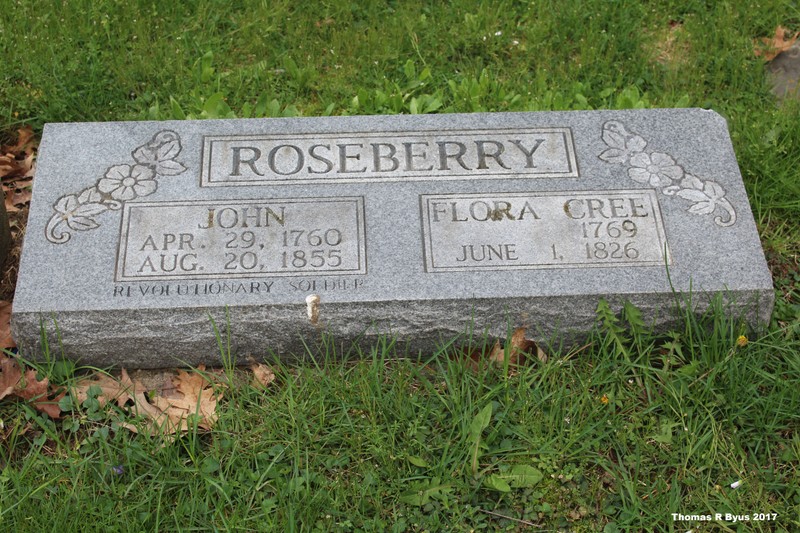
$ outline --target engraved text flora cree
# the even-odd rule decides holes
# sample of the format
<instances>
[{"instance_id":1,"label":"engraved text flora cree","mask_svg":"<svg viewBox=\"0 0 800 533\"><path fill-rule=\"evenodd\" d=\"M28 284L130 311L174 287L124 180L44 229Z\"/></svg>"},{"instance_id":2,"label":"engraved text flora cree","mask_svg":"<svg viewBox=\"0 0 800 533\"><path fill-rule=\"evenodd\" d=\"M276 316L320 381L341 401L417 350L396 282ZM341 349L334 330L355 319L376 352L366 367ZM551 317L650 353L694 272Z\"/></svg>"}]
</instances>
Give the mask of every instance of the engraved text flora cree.
<instances>
[{"instance_id":1,"label":"engraved text flora cree","mask_svg":"<svg viewBox=\"0 0 800 533\"><path fill-rule=\"evenodd\" d=\"M654 190L641 190L509 193L438 195L424 195L420 196L426 271L431 272L579 267L663 266L669 259L662 218Z\"/></svg>"}]
</instances>

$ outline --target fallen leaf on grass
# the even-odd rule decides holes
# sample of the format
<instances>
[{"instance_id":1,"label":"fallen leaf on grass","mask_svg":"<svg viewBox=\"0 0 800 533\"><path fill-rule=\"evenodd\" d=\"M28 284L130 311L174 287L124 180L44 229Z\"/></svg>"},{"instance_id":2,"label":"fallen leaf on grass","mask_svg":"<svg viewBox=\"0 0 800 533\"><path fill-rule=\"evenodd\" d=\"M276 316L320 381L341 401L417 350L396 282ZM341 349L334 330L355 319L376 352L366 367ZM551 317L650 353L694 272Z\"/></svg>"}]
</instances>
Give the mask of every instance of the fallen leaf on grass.
<instances>
[{"instance_id":1,"label":"fallen leaf on grass","mask_svg":"<svg viewBox=\"0 0 800 533\"><path fill-rule=\"evenodd\" d=\"M272 383L275 379L275 374L269 366L262 364L254 364L250 367L253 373L252 387L259 389L264 389Z\"/></svg>"},{"instance_id":2,"label":"fallen leaf on grass","mask_svg":"<svg viewBox=\"0 0 800 533\"><path fill-rule=\"evenodd\" d=\"M185 432L189 430L192 415L197 416L197 427L204 429L210 429L217 420L216 407L222 396L222 392L217 392L214 387L220 385L211 381L201 373L206 369L202 365L197 369L201 372L191 374L184 371L179 371L177 376L172 379L178 394L172 395L168 398L156 395L149 399L143 387L138 381L134 383L133 394L134 407L138 414L145 416L145 422L151 432L166 435ZM132 424L126 423L122 426L138 433L140 428Z\"/></svg>"},{"instance_id":3,"label":"fallen leaf on grass","mask_svg":"<svg viewBox=\"0 0 800 533\"><path fill-rule=\"evenodd\" d=\"M8 397L16 397L26 401L36 409L55 419L62 415L58 403L65 393L52 390L46 377L42 381L37 380L37 372L30 368L23 373L23 366L15 359L0 354L0 399Z\"/></svg>"},{"instance_id":4,"label":"fallen leaf on grass","mask_svg":"<svg viewBox=\"0 0 800 533\"><path fill-rule=\"evenodd\" d=\"M764 37L756 41L756 46L755 55L758 57L763 57L766 61L770 61L775 58L778 54L791 48L800 35L800 32L796 32L792 35L788 29L779 25L776 29L773 38L768 38Z\"/></svg>"},{"instance_id":5,"label":"fallen leaf on grass","mask_svg":"<svg viewBox=\"0 0 800 533\"><path fill-rule=\"evenodd\" d=\"M34 155L37 147L37 143L33 135L33 129L29 126L25 126L18 130L18 136L15 144L0 146L0 177L4 181L25 177L29 177L33 175L34 162Z\"/></svg>"},{"instance_id":6,"label":"fallen leaf on grass","mask_svg":"<svg viewBox=\"0 0 800 533\"><path fill-rule=\"evenodd\" d=\"M12 394L15 387L22 377L22 373L19 364L15 359L0 355L0 400Z\"/></svg>"},{"instance_id":7,"label":"fallen leaf on grass","mask_svg":"<svg viewBox=\"0 0 800 533\"><path fill-rule=\"evenodd\" d=\"M525 338L526 328L520 327L513 332L508 350L509 365L519 365L521 361L526 355L535 353L540 361L547 362L547 354L533 341ZM494 363L502 365L505 361L506 355L506 348L497 340L489 356L489 360Z\"/></svg>"},{"instance_id":8,"label":"fallen leaf on grass","mask_svg":"<svg viewBox=\"0 0 800 533\"><path fill-rule=\"evenodd\" d=\"M0 146L0 179L2 186L6 210L10 213L16 213L23 206L29 203L32 189L31 183L35 170L35 156L37 144L30 126L26 126L18 130L17 141L13 144Z\"/></svg>"},{"instance_id":9,"label":"fallen leaf on grass","mask_svg":"<svg viewBox=\"0 0 800 533\"><path fill-rule=\"evenodd\" d=\"M10 323L12 308L11 302L4 301L0 301L0 350L14 348L16 344L12 337Z\"/></svg>"},{"instance_id":10,"label":"fallen leaf on grass","mask_svg":"<svg viewBox=\"0 0 800 533\"><path fill-rule=\"evenodd\" d=\"M94 387L99 388L101 392L96 397L101 406L111 401L116 402L119 407L122 407L131 400L134 392L134 385L125 369L122 369L120 379L117 379L107 374L102 373L98 373L90 378L80 380L73 388L71 392L77 405L81 405L89 396L89 388Z\"/></svg>"},{"instance_id":11,"label":"fallen leaf on grass","mask_svg":"<svg viewBox=\"0 0 800 533\"><path fill-rule=\"evenodd\" d=\"M16 153L19 152L27 152L34 149L37 144L34 137L34 133L32 127L29 125L25 125L17 130L18 134L16 144L3 146L3 150Z\"/></svg>"},{"instance_id":12,"label":"fallen leaf on grass","mask_svg":"<svg viewBox=\"0 0 800 533\"><path fill-rule=\"evenodd\" d=\"M22 178L15 181L11 181L3 183L3 191L6 211L9 213L15 213L21 210L25 205L29 204L32 193L32 182L31 178Z\"/></svg>"},{"instance_id":13,"label":"fallen leaf on grass","mask_svg":"<svg viewBox=\"0 0 800 533\"><path fill-rule=\"evenodd\" d=\"M148 396L146 389L139 381L132 381L124 368L119 379L100 373L79 381L70 391L75 403L81 405L89 396L89 390L94 386L101 391L96 397L102 406L112 401L122 407L132 402L134 412L144 417L144 423L151 433L170 435L188 431L193 415L198 417L196 423L199 428L210 429L217 419L216 406L222 395L220 382L201 365L196 373L181 371L172 380L176 391L168 397L158 395ZM59 402L66 394L51 387L48 379L38 380L34 369L25 369L18 360L0 354L0 399L13 396L28 401L33 407L55 419L61 416ZM138 433L141 427L124 422L121 426Z\"/></svg>"},{"instance_id":14,"label":"fallen leaf on grass","mask_svg":"<svg viewBox=\"0 0 800 533\"><path fill-rule=\"evenodd\" d=\"M19 397L26 400L38 410L47 414L50 418L55 419L61 417L61 410L59 406L59 400L65 396L65 392L60 392L52 397L48 379L47 377L40 381L36 380L37 372L33 369L28 369L24 375L24 380L19 381L13 393Z\"/></svg>"},{"instance_id":15,"label":"fallen leaf on grass","mask_svg":"<svg viewBox=\"0 0 800 533\"><path fill-rule=\"evenodd\" d=\"M531 488L538 484L543 478L543 474L537 469L531 466L525 465L515 465L507 471L496 474L492 474L484 479L484 485L492 489L502 492L509 492L514 488Z\"/></svg>"}]
</instances>

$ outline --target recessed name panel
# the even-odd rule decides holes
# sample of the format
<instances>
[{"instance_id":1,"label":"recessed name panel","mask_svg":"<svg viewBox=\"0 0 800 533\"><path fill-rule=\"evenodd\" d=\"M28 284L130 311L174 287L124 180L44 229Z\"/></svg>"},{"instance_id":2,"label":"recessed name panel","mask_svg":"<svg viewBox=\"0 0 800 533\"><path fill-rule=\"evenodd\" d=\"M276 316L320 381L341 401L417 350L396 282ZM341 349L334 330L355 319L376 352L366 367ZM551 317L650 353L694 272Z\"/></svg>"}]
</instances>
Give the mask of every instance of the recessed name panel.
<instances>
[{"instance_id":1,"label":"recessed name panel","mask_svg":"<svg viewBox=\"0 0 800 533\"><path fill-rule=\"evenodd\" d=\"M437 131L294 135L241 135L204 137L201 186L270 185L316 183L344 183L351 182L506 178L510 176L525 178L579 177L571 128L519 128L475 131Z\"/></svg>"},{"instance_id":2,"label":"recessed name panel","mask_svg":"<svg viewBox=\"0 0 800 533\"><path fill-rule=\"evenodd\" d=\"M665 266L669 257L662 218L655 191L635 190L563 192L495 193L420 196L425 268L427 272L585 267Z\"/></svg>"},{"instance_id":3,"label":"recessed name panel","mask_svg":"<svg viewBox=\"0 0 800 533\"><path fill-rule=\"evenodd\" d=\"M366 274L366 251L363 197L346 197L342 198L312 198L268 200L151 202L126 204L123 212L115 281L128 281L276 276Z\"/></svg>"}]
</instances>

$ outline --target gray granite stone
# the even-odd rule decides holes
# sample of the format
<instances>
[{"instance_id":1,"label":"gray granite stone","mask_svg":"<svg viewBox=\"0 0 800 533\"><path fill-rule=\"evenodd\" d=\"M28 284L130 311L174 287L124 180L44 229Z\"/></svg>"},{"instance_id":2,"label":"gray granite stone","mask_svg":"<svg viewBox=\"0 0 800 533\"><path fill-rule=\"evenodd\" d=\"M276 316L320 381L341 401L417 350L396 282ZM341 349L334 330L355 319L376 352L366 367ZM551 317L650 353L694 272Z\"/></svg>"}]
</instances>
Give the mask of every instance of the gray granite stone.
<instances>
[{"instance_id":1,"label":"gray granite stone","mask_svg":"<svg viewBox=\"0 0 800 533\"><path fill-rule=\"evenodd\" d=\"M41 329L48 331L50 350L89 364L147 368L220 361L214 325L238 357L298 357L306 347L333 340L340 355L355 341L368 346L384 335L392 335L410 355L454 339L463 344L486 333L504 337L510 328L525 326L537 340L569 340L592 326L600 297L619 307L625 299L639 306L649 322L661 327L673 320L676 305L691 296L692 311L703 312L715 295L722 295L727 311L756 327L768 321L773 304L772 284L724 120L714 112L696 109L651 110L114 123L47 124L43 136L14 306L13 331L26 356L42 357Z\"/></svg>"}]
</instances>

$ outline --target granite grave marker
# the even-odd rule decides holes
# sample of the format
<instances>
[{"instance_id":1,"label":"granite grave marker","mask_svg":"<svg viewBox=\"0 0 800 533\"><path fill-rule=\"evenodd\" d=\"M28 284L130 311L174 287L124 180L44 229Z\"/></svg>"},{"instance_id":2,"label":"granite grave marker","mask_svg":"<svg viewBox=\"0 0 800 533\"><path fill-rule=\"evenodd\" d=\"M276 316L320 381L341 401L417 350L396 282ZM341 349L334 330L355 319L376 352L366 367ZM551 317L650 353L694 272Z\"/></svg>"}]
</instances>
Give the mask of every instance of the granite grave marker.
<instances>
[{"instance_id":1,"label":"granite grave marker","mask_svg":"<svg viewBox=\"0 0 800 533\"><path fill-rule=\"evenodd\" d=\"M570 335L590 329L600 297L618 307L625 299L640 307L646 319L662 326L672 320L676 300L691 293L696 313L705 310L714 295L723 295L729 312L757 326L768 321L773 303L772 285L724 118L700 108L651 110L110 123L47 124L44 130L14 305L13 330L25 356L41 356L41 327L50 335L50 346L88 364L157 367L220 361L212 320L240 357L299 354L329 332L339 342L373 342L380 334L392 334L413 354L470 332L504 337L511 327L525 326L538 340Z\"/></svg>"}]
</instances>

